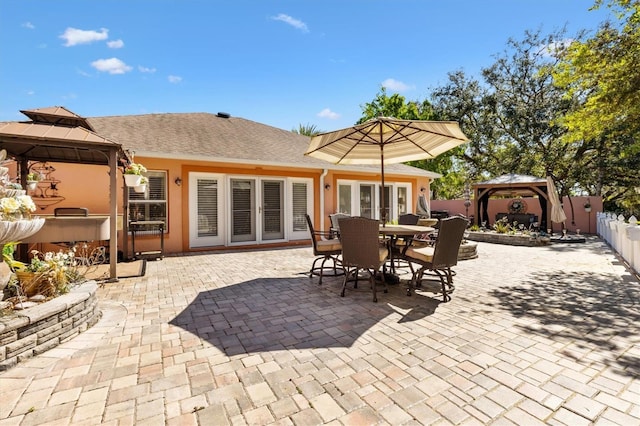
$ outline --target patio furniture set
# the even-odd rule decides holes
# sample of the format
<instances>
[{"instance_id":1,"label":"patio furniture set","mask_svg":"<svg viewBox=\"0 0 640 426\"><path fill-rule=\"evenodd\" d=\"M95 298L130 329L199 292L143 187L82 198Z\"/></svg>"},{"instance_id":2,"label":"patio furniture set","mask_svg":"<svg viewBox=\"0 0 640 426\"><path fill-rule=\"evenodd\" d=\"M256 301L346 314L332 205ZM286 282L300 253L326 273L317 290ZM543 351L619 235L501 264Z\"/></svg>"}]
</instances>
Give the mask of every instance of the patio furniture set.
<instances>
[{"instance_id":1,"label":"patio furniture set","mask_svg":"<svg viewBox=\"0 0 640 426\"><path fill-rule=\"evenodd\" d=\"M377 303L377 282L383 285L386 294L389 278L400 281L395 268L410 268L411 276L407 286L407 296L411 296L417 288L421 288L423 280L437 278L441 285L443 302L448 302L454 289L453 280L454 273L451 268L457 264L459 250L468 222L466 218L459 216L448 217L439 221L436 228L417 225L418 216L408 215L400 219L398 225L382 224L378 220L341 214L330 215L332 227L326 232L315 230L310 216L306 217L315 258L309 272L310 277L319 276L319 286L325 276L344 276L341 293L344 298L348 282L353 282L356 289L360 277L368 279L373 293L373 301Z\"/></svg>"}]
</instances>

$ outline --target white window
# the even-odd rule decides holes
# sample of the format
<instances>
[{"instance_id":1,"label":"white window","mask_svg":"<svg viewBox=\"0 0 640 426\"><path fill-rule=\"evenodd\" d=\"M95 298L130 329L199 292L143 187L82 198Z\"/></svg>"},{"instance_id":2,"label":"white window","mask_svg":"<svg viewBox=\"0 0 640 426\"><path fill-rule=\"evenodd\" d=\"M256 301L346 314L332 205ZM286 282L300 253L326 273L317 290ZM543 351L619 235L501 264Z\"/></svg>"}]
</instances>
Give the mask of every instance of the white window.
<instances>
[{"instance_id":1,"label":"white window","mask_svg":"<svg viewBox=\"0 0 640 426\"><path fill-rule=\"evenodd\" d=\"M129 210L129 221L163 221L165 232L168 230L167 211L167 174L163 171L148 171L145 175L149 181L144 192L136 192L133 188L129 188L128 206Z\"/></svg>"},{"instance_id":2,"label":"white window","mask_svg":"<svg viewBox=\"0 0 640 426\"><path fill-rule=\"evenodd\" d=\"M309 238L309 234L307 229L306 214L312 215L313 207L313 201L312 188L313 180L309 179L292 179L290 185L290 194L291 212L292 214L289 240Z\"/></svg>"},{"instance_id":3,"label":"white window","mask_svg":"<svg viewBox=\"0 0 640 426\"><path fill-rule=\"evenodd\" d=\"M379 219L382 200L381 184L378 182L362 181L351 181L343 180L338 182L338 212L353 215ZM387 218L388 221L396 221L399 215L412 211L411 204L411 185L403 183L389 183L385 182L384 201Z\"/></svg>"}]
</instances>

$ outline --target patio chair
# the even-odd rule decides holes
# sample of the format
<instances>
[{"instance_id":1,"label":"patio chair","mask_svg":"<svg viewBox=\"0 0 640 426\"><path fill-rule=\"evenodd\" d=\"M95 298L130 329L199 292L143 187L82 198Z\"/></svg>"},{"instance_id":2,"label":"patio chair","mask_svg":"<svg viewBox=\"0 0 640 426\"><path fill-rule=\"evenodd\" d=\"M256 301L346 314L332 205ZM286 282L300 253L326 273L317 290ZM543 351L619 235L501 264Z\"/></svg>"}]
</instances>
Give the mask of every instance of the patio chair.
<instances>
[{"instance_id":1,"label":"patio chair","mask_svg":"<svg viewBox=\"0 0 640 426\"><path fill-rule=\"evenodd\" d=\"M346 218L351 217L350 215L343 213L336 213L334 214L330 214L329 216L331 224L331 226L330 230L336 238L338 238L340 233L339 221L342 219Z\"/></svg>"},{"instance_id":2,"label":"patio chair","mask_svg":"<svg viewBox=\"0 0 640 426\"><path fill-rule=\"evenodd\" d=\"M410 266L412 271L412 278L407 289L407 295L410 296L413 292L415 287L420 287L426 270L432 272L439 277L442 288L443 298L443 302L448 302L451 298L449 294L454 291L453 278L454 274L451 268L457 264L458 258L458 252L467 226L469 222L466 218L459 216L453 216L441 220L437 237L433 246L419 247L407 246L403 253L403 257L410 262ZM419 264L420 268L416 270L413 269L413 263Z\"/></svg>"},{"instance_id":3,"label":"patio chair","mask_svg":"<svg viewBox=\"0 0 640 426\"><path fill-rule=\"evenodd\" d=\"M344 275L345 272L341 265L339 257L342 252L342 247L339 238L332 238L332 233L314 230L313 223L308 213L306 219L312 242L313 252L316 257L309 272L309 277L319 276L319 285L321 285L324 276L337 276ZM325 267L326 261L330 261L330 266ZM319 266L316 265L321 262Z\"/></svg>"},{"instance_id":4,"label":"patio chair","mask_svg":"<svg viewBox=\"0 0 640 426\"><path fill-rule=\"evenodd\" d=\"M373 294L373 302L377 302L376 281L376 276L380 277L384 285L384 293L388 292L387 284L381 269L385 262L389 253L387 247L382 245L379 239L379 220L360 217L349 217L340 220L340 238L342 245L342 265L345 269L345 275L341 293L344 298L347 283L351 274L355 279L355 288L357 288L358 273L362 271L368 274Z\"/></svg>"},{"instance_id":5,"label":"patio chair","mask_svg":"<svg viewBox=\"0 0 640 426\"><path fill-rule=\"evenodd\" d=\"M406 213L408 214L403 214L399 216L398 220L398 224L405 225L417 225L420 218L420 216L410 213Z\"/></svg>"},{"instance_id":6,"label":"patio chair","mask_svg":"<svg viewBox=\"0 0 640 426\"><path fill-rule=\"evenodd\" d=\"M401 253L404 249L404 247L410 243L414 236L400 236L393 239L392 244L393 242L392 249L394 252L392 270L399 268L408 267L408 262L402 258ZM417 225L420 218L420 216L410 213L406 213L408 214L403 214L398 217L398 225Z\"/></svg>"}]
</instances>

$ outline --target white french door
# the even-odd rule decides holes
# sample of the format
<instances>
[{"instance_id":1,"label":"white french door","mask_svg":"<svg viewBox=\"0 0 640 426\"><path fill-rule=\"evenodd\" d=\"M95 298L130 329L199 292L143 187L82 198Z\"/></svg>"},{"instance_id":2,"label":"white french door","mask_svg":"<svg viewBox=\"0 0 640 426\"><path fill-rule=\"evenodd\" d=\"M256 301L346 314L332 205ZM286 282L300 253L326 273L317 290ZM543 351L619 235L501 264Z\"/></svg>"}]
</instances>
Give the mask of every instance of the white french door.
<instances>
[{"instance_id":1,"label":"white french door","mask_svg":"<svg viewBox=\"0 0 640 426\"><path fill-rule=\"evenodd\" d=\"M224 244L224 181L221 175L206 173L189 173L189 241L190 247L204 247L222 245Z\"/></svg>"},{"instance_id":2,"label":"white french door","mask_svg":"<svg viewBox=\"0 0 640 426\"><path fill-rule=\"evenodd\" d=\"M189 244L192 248L226 245L257 244L296 239L308 238L305 215L313 209L311 179L293 179L266 177L233 177L213 173L191 172L189 176Z\"/></svg>"},{"instance_id":3,"label":"white french door","mask_svg":"<svg viewBox=\"0 0 640 426\"><path fill-rule=\"evenodd\" d=\"M264 241L283 240L285 236L284 215L284 179L246 178L230 178L230 243L259 243Z\"/></svg>"}]
</instances>

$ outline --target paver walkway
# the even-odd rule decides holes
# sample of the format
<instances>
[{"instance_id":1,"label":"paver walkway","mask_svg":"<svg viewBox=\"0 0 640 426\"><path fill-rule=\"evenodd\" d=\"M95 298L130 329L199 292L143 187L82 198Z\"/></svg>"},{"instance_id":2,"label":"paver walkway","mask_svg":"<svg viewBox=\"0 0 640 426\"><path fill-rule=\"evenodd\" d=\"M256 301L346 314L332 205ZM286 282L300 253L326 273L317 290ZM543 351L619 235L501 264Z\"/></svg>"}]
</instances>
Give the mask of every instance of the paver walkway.
<instances>
[{"instance_id":1,"label":"paver walkway","mask_svg":"<svg viewBox=\"0 0 640 426\"><path fill-rule=\"evenodd\" d=\"M148 262L146 276L105 285L98 290L103 317L95 327L62 345L0 374L0 425L72 424L137 425L261 425L472 424L640 425L640 285L599 238L590 238L586 244L553 245L548 247L516 247L478 243L479 258L459 263L451 302L442 304L435 285L410 298L396 284L374 304L366 283L339 297L340 279L326 279L322 286L305 275L313 259L310 248L194 255Z\"/></svg>"}]
</instances>

